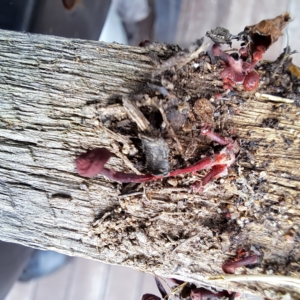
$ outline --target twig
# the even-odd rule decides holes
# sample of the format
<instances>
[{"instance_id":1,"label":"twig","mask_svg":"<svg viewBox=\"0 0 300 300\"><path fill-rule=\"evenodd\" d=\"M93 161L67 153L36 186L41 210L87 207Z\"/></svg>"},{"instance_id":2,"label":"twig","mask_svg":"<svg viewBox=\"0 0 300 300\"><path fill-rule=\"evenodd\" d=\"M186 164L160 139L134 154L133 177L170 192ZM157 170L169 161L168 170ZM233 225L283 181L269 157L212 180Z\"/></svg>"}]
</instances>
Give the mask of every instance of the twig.
<instances>
[{"instance_id":1,"label":"twig","mask_svg":"<svg viewBox=\"0 0 300 300\"><path fill-rule=\"evenodd\" d=\"M171 293L169 294L174 295L179 294L182 290L188 283L189 282L185 282L183 283L180 285L179 285L172 289Z\"/></svg>"},{"instance_id":2,"label":"twig","mask_svg":"<svg viewBox=\"0 0 300 300\"><path fill-rule=\"evenodd\" d=\"M255 93L256 98L263 100L268 100L276 102L290 103L294 103L294 100L286 98L283 98L281 97L268 94L263 94L256 92L258 93Z\"/></svg>"},{"instance_id":3,"label":"twig","mask_svg":"<svg viewBox=\"0 0 300 300\"><path fill-rule=\"evenodd\" d=\"M208 48L210 44L211 43L207 43L205 44L200 46L197 50L190 54L179 57L178 56L172 57L169 59L165 61L159 66L159 70L156 70L153 74L154 77L173 67L174 65L179 70L191 61L199 56L200 53L205 52Z\"/></svg>"},{"instance_id":4,"label":"twig","mask_svg":"<svg viewBox=\"0 0 300 300\"><path fill-rule=\"evenodd\" d=\"M183 156L183 150L181 144L174 131L174 130L168 120L164 110L162 106L158 103L158 99L156 98L152 98L151 101L154 106L159 110L162 116L163 120L166 125L166 128L169 134L175 141L177 145L179 151L182 156Z\"/></svg>"},{"instance_id":5,"label":"twig","mask_svg":"<svg viewBox=\"0 0 300 300\"><path fill-rule=\"evenodd\" d=\"M117 144L116 143L112 143L112 146L115 151L115 153L114 154L122 160L128 168L135 172L136 174L141 175L142 173L136 168L135 167L133 163L128 159L128 157L121 152L120 153L119 148Z\"/></svg>"},{"instance_id":6,"label":"twig","mask_svg":"<svg viewBox=\"0 0 300 300\"><path fill-rule=\"evenodd\" d=\"M160 280L156 277L154 277L157 287L161 294L164 300L165 299L168 297L168 294L165 289Z\"/></svg>"},{"instance_id":7,"label":"twig","mask_svg":"<svg viewBox=\"0 0 300 300\"><path fill-rule=\"evenodd\" d=\"M175 188L163 188L159 190L154 191L158 194L169 194L174 192L178 193L183 192L187 193L189 190L189 188L185 187L175 187L177 188L173 187Z\"/></svg>"},{"instance_id":8,"label":"twig","mask_svg":"<svg viewBox=\"0 0 300 300\"><path fill-rule=\"evenodd\" d=\"M287 42L287 44L284 52L285 52L280 62L277 66L272 76L270 77L273 78L276 76L276 75L279 68L280 66L281 68L283 64L286 59L289 55L288 56L289 48L289 40L288 27L286 30Z\"/></svg>"},{"instance_id":9,"label":"twig","mask_svg":"<svg viewBox=\"0 0 300 300\"><path fill-rule=\"evenodd\" d=\"M199 233L196 234L186 240L180 244L175 248L173 250L171 254L173 254L171 255L175 254L176 251L184 245L185 245L191 241L196 237L198 237Z\"/></svg>"},{"instance_id":10,"label":"twig","mask_svg":"<svg viewBox=\"0 0 300 300\"><path fill-rule=\"evenodd\" d=\"M249 282L253 281L264 282L271 284L284 285L290 285L300 289L300 279L288 276L272 275L254 275L250 274L252 275L226 275L212 276L207 278L208 281L228 281L245 282Z\"/></svg>"},{"instance_id":11,"label":"twig","mask_svg":"<svg viewBox=\"0 0 300 300\"><path fill-rule=\"evenodd\" d=\"M195 59L199 56L200 53L205 52L208 48L210 44L211 43L207 43L203 45L202 45L188 57L186 58L177 65L177 69L180 69L191 61Z\"/></svg>"},{"instance_id":12,"label":"twig","mask_svg":"<svg viewBox=\"0 0 300 300\"><path fill-rule=\"evenodd\" d=\"M143 188L143 193L142 193L145 198L148 202L152 202L151 201L148 196L146 192L146 189L144 185Z\"/></svg>"},{"instance_id":13,"label":"twig","mask_svg":"<svg viewBox=\"0 0 300 300\"><path fill-rule=\"evenodd\" d=\"M117 197L122 198L128 197L131 196L142 195L145 193L142 191L134 191L136 192L131 192L123 194L121 194Z\"/></svg>"},{"instance_id":14,"label":"twig","mask_svg":"<svg viewBox=\"0 0 300 300\"><path fill-rule=\"evenodd\" d=\"M123 96L123 100L122 98L124 108L126 111L128 115L137 125L142 132L151 132L152 127L151 126L149 122L145 117L140 110L133 101L130 101L127 96Z\"/></svg>"},{"instance_id":15,"label":"twig","mask_svg":"<svg viewBox=\"0 0 300 300\"><path fill-rule=\"evenodd\" d=\"M112 214L112 212L106 212L101 218L97 220L93 223L93 227L95 227L101 224L106 218Z\"/></svg>"},{"instance_id":16,"label":"twig","mask_svg":"<svg viewBox=\"0 0 300 300\"><path fill-rule=\"evenodd\" d=\"M148 220L150 221L152 221L150 222L155 221L159 219L163 219L162 218L165 214L167 217L170 216L176 216L185 215L189 213L183 212L167 212L163 211L161 212L155 216ZM184 240L183 244L185 242ZM175 247L178 248L178 247L179 246ZM175 250L174 248L173 251Z\"/></svg>"},{"instance_id":17,"label":"twig","mask_svg":"<svg viewBox=\"0 0 300 300\"><path fill-rule=\"evenodd\" d=\"M100 128L104 130L104 134L106 139L113 139L123 144L125 144L130 145L131 143L130 139L128 137L120 135L120 134L114 132L108 128L104 126L103 126ZM103 138L102 136L101 138Z\"/></svg>"}]
</instances>

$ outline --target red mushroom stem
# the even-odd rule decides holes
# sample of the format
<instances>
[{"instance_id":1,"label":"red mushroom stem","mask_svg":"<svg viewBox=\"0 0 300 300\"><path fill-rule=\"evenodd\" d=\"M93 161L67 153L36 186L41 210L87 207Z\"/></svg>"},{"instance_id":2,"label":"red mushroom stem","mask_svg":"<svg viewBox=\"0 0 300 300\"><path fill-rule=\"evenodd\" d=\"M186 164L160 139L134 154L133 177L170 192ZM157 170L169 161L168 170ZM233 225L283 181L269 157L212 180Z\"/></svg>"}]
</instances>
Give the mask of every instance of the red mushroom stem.
<instances>
[{"instance_id":1,"label":"red mushroom stem","mask_svg":"<svg viewBox=\"0 0 300 300\"><path fill-rule=\"evenodd\" d=\"M242 258L236 261L228 261L223 264L222 268L225 273L230 274L235 274L235 269L240 267L248 265L255 264L258 262L258 255L251 255L244 258Z\"/></svg>"},{"instance_id":2,"label":"red mushroom stem","mask_svg":"<svg viewBox=\"0 0 300 300\"><path fill-rule=\"evenodd\" d=\"M132 182L141 183L165 178L162 176L156 176L149 174L138 175L136 174L119 172L112 169L105 168L104 166L111 156L111 152L105 148L96 148L80 155L75 161L78 172L81 176L88 177L92 177L101 174L112 180L125 183ZM211 131L210 127L206 126L201 129L201 134L207 136L222 145L226 145L222 150L222 151L209 157L205 157L195 164L187 167L170 172L170 177L211 168L211 171L202 179L199 190L205 185L213 179L218 177L227 175L227 169L235 160L235 154L233 148L233 141L230 139L226 139Z\"/></svg>"},{"instance_id":3,"label":"red mushroom stem","mask_svg":"<svg viewBox=\"0 0 300 300\"><path fill-rule=\"evenodd\" d=\"M224 299L225 296L227 299L232 295L227 291L225 290L221 292L217 292L215 293L207 289L203 288L196 288L192 290L191 291L190 296L192 300L196 300L211 299ZM235 295L232 296L235 297Z\"/></svg>"},{"instance_id":4,"label":"red mushroom stem","mask_svg":"<svg viewBox=\"0 0 300 300\"><path fill-rule=\"evenodd\" d=\"M233 142L231 139L226 138L222 137L213 131L211 129L208 125L206 125L201 128L201 134L210 138L211 140L216 142L220 144L220 145L224 145L224 146L229 144Z\"/></svg>"},{"instance_id":5,"label":"red mushroom stem","mask_svg":"<svg viewBox=\"0 0 300 300\"><path fill-rule=\"evenodd\" d=\"M145 294L143 295L141 300L161 300L161 298L153 294Z\"/></svg>"}]
</instances>

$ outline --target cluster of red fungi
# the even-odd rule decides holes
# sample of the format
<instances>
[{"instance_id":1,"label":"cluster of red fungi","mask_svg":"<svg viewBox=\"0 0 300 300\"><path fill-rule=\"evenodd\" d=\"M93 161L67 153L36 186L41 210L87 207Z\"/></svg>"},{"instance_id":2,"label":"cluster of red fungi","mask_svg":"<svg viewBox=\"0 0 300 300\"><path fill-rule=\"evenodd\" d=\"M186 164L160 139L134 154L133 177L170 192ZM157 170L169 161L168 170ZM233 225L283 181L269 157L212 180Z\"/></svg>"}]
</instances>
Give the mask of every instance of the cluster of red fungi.
<instances>
[{"instance_id":1,"label":"cluster of red fungi","mask_svg":"<svg viewBox=\"0 0 300 300\"><path fill-rule=\"evenodd\" d=\"M267 49L263 46L256 46L255 51L250 55L251 61L248 61L249 55L249 51L247 47L241 47L239 51L239 57L236 58L222 50L220 44L213 44L212 51L213 55L220 58L226 66L220 73L223 83L223 88L231 90L235 84L243 84L246 91L254 91L258 86L260 78L258 73L254 69L255 65L262 59L263 54ZM209 173L200 181L196 181L192 186L193 192L201 192L204 186L212 180L219 177L228 175L228 167L234 163L236 152L234 148L233 140L224 138L216 134L209 127L205 126L201 130L201 134L224 146L221 152L215 154L209 157L205 157L195 164L191 166L172 171L167 177L172 176L177 176L181 174L199 171L205 169L210 169ZM123 182L135 182L139 183L161 179L165 176L157 176L150 174L144 174L140 175L128 173L119 172L112 169L105 168L104 166L112 154L107 148L97 148L80 155L76 160L76 166L79 174L86 177L92 177L101 174L114 181Z\"/></svg>"},{"instance_id":2,"label":"cluster of red fungi","mask_svg":"<svg viewBox=\"0 0 300 300\"><path fill-rule=\"evenodd\" d=\"M251 56L251 62L246 61L249 55L249 50L245 47L241 47L239 50L239 56L237 59L222 50L220 44L214 44L212 48L212 54L220 58L224 62L225 66L224 70L221 71L220 75L223 81L223 88L231 90L235 84L243 84L244 89L248 91L256 90L258 86L260 78L258 73L254 69L255 65L262 59L263 54L266 50L264 46L257 46L255 51Z\"/></svg>"}]
</instances>

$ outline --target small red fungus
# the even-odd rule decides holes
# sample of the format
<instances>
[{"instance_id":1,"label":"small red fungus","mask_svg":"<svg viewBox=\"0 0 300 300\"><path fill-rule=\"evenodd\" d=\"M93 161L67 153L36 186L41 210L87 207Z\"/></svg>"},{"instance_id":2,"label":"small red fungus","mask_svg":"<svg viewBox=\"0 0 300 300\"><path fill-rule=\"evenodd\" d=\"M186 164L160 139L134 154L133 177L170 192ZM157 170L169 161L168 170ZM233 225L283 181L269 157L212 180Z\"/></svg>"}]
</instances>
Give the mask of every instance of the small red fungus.
<instances>
[{"instance_id":1,"label":"small red fungus","mask_svg":"<svg viewBox=\"0 0 300 300\"><path fill-rule=\"evenodd\" d=\"M111 156L111 153L108 149L104 148L95 148L97 149L90 150L83 154L82 154L75 160L78 173L82 176L87 177L92 177L102 172L104 165L108 160Z\"/></svg>"},{"instance_id":2,"label":"small red fungus","mask_svg":"<svg viewBox=\"0 0 300 300\"><path fill-rule=\"evenodd\" d=\"M101 174L107 177L112 180L122 182L142 182L156 179L154 178L156 177L150 174L142 175L132 174L128 174L105 168L104 166L111 156L111 152L105 148L97 148L92 150L88 150L87 152L80 155L75 161L78 173L82 176L87 177L92 177L98 175L96 174Z\"/></svg>"},{"instance_id":3,"label":"small red fungus","mask_svg":"<svg viewBox=\"0 0 300 300\"><path fill-rule=\"evenodd\" d=\"M192 300L197 300L212 299L216 299L220 298L221 299L225 299L222 297L230 298L228 297L233 296L234 297L238 295L231 295L231 293L225 290L221 292L217 292L215 293L207 289L203 288L196 288L191 290L190 296Z\"/></svg>"},{"instance_id":4,"label":"small red fungus","mask_svg":"<svg viewBox=\"0 0 300 300\"><path fill-rule=\"evenodd\" d=\"M244 88L248 91L253 91L258 87L259 81L259 77L258 73L253 70L255 66L262 58L265 48L262 46L257 46L256 50L253 54L250 62L244 61L249 55L247 48L243 47L239 49L240 58L236 59L227 53L222 50L220 44L213 44L212 51L213 55L218 56L225 64L225 68L219 73L223 81L223 88L231 90L236 83L241 84L243 83Z\"/></svg>"},{"instance_id":5,"label":"small red fungus","mask_svg":"<svg viewBox=\"0 0 300 300\"><path fill-rule=\"evenodd\" d=\"M78 172L81 176L88 177L92 177L98 175L96 174L101 174L112 180L126 183L129 182L143 182L153 180L157 177L150 174L142 175L132 174L128 173L118 172L114 170L105 168L104 166L111 156L111 152L105 148L97 148L92 150L88 150L87 152L80 155L75 161Z\"/></svg>"},{"instance_id":6,"label":"small red fungus","mask_svg":"<svg viewBox=\"0 0 300 300\"><path fill-rule=\"evenodd\" d=\"M161 300L161 298L155 295L151 294L145 294L143 295L141 300Z\"/></svg>"},{"instance_id":7,"label":"small red fungus","mask_svg":"<svg viewBox=\"0 0 300 300\"><path fill-rule=\"evenodd\" d=\"M211 139L211 140L216 142L224 146L233 143L232 139L230 139L222 137L213 131L211 129L209 126L206 125L201 128L201 135L206 136Z\"/></svg>"},{"instance_id":8,"label":"small red fungus","mask_svg":"<svg viewBox=\"0 0 300 300\"><path fill-rule=\"evenodd\" d=\"M255 264L258 262L258 255L251 255L246 257L245 257L235 261L227 261L223 264L222 268L225 273L230 274L235 274L235 269L240 267L248 265Z\"/></svg>"},{"instance_id":9,"label":"small red fungus","mask_svg":"<svg viewBox=\"0 0 300 300\"><path fill-rule=\"evenodd\" d=\"M203 177L201 181L195 181L192 187L194 193L203 191L203 187L214 179L228 175L228 168L226 164L222 164L220 165L216 165L212 167L208 174L204 177Z\"/></svg>"},{"instance_id":10,"label":"small red fungus","mask_svg":"<svg viewBox=\"0 0 300 300\"><path fill-rule=\"evenodd\" d=\"M193 189L200 191L202 187L215 178L227 175L227 169L235 160L235 154L237 151L235 145L231 139L227 139L220 136L213 132L208 126L204 126L201 130L201 134L207 136L220 144L226 146L219 152L209 157L205 157L195 164L184 168L172 171L168 176L170 177L192 172L196 172L205 169L211 169L209 173L205 176L199 184L197 189ZM125 183L132 182L136 182L138 183L156 180L164 178L163 176L156 176L149 174L140 175L128 173L119 172L112 169L105 168L104 166L111 156L111 152L105 148L96 148L80 155L75 161L78 172L81 176L88 177L92 177L101 174L112 180Z\"/></svg>"},{"instance_id":11,"label":"small red fungus","mask_svg":"<svg viewBox=\"0 0 300 300\"><path fill-rule=\"evenodd\" d=\"M255 71L253 71L251 72L245 76L244 83L243 81L243 86L245 90L250 91L256 90L259 84L260 77L258 73Z\"/></svg>"},{"instance_id":12,"label":"small red fungus","mask_svg":"<svg viewBox=\"0 0 300 300\"><path fill-rule=\"evenodd\" d=\"M244 59L247 59L248 55L249 57L249 52L247 48L245 47L241 47L239 50L240 57Z\"/></svg>"}]
</instances>

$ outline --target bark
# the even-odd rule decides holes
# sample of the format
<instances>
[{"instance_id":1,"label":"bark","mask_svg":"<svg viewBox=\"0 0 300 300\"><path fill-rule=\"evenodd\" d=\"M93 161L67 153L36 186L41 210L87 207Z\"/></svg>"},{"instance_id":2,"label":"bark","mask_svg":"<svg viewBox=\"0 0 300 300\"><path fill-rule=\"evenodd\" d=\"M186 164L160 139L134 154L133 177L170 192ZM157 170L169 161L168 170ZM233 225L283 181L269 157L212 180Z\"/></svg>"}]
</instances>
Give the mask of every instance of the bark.
<instances>
[{"instance_id":1,"label":"bark","mask_svg":"<svg viewBox=\"0 0 300 300\"><path fill-rule=\"evenodd\" d=\"M232 94L220 98L215 95L223 91L219 77L219 67L209 65L209 57L194 55L190 63L185 57L168 60L164 66L158 65L159 58L170 55L171 51L168 47L137 48L121 45L0 31L0 171L1 175L0 186L0 239L6 241L135 268L167 277L174 277L193 282L211 285L205 278L211 275L223 274L222 265L238 248L260 252L261 259L254 269L241 270L250 274L275 274L299 276L300 238L298 233L300 224L300 134L299 87L291 74L286 73L281 61L262 64L259 72L264 79L256 93L245 92L239 85ZM145 170L138 165L140 154L135 157L131 154L141 150L132 141L132 137L111 124L116 120L123 121L128 117L120 102L120 96L143 94L146 85L162 70L173 68L180 65L175 76L156 76L154 80L168 80L176 87L171 90L175 96L195 104L195 99L203 97L210 99L214 107L213 125L217 130L238 140L241 148L236 164L232 167L229 176L210 184L202 194L190 194L188 184L191 180L178 179L179 184L165 180L134 187L113 182L103 177L83 178L77 174L74 159L88 148L105 147L114 153L106 167L133 173ZM205 114L200 111L200 119L190 103L187 108L191 113L184 134L172 130L168 141L173 139L174 153L183 153L185 163L193 162L193 157L206 153L212 147L208 141L197 136L189 125L205 120ZM274 285L213 283L215 286L261 294L275 290ZM276 287L277 295L293 290L289 287ZM261 94L282 94L277 102ZM204 151L196 150L203 145ZM179 142L183 148L177 147Z\"/></svg>"}]
</instances>

